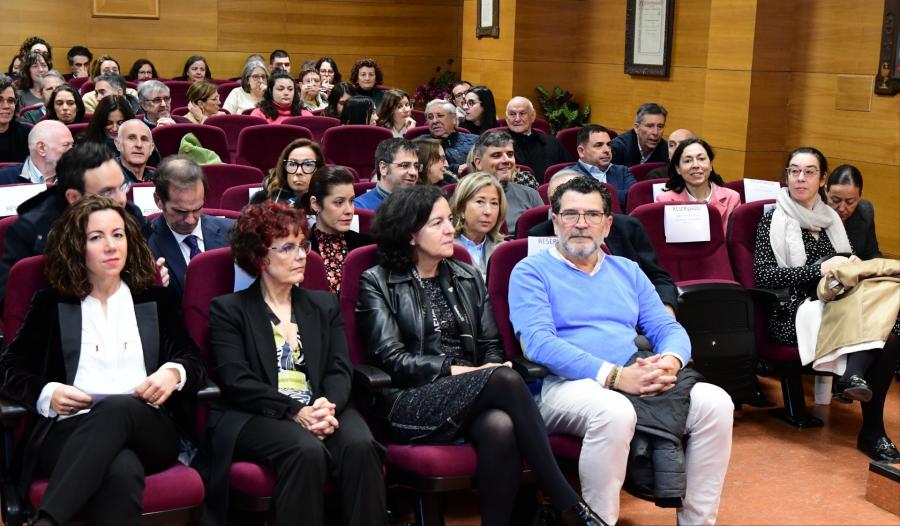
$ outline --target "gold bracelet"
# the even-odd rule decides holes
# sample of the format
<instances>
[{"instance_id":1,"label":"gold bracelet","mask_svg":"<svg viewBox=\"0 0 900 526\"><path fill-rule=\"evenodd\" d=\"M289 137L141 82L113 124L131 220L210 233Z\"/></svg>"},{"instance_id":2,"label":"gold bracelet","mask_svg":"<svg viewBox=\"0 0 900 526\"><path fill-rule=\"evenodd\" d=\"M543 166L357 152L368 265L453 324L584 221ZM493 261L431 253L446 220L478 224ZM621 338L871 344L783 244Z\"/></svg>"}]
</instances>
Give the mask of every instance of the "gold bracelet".
<instances>
[{"instance_id":1,"label":"gold bracelet","mask_svg":"<svg viewBox=\"0 0 900 526\"><path fill-rule=\"evenodd\" d=\"M619 367L615 366L609 377L609 381L605 387L609 389L613 389L613 385L614 385L617 379L619 372Z\"/></svg>"},{"instance_id":2,"label":"gold bracelet","mask_svg":"<svg viewBox=\"0 0 900 526\"><path fill-rule=\"evenodd\" d=\"M621 377L622 370L622 366L617 366L616 371L615 377L613 383L613 390L614 390L618 391L619 381Z\"/></svg>"}]
</instances>

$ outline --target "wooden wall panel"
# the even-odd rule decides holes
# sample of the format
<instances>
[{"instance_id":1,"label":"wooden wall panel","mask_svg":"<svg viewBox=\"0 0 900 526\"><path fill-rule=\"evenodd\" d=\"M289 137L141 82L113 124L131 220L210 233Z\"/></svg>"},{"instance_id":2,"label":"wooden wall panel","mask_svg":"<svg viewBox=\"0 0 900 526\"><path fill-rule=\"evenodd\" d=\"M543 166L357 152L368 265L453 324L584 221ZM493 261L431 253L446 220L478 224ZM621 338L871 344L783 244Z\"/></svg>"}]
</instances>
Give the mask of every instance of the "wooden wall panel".
<instances>
[{"instance_id":1,"label":"wooden wall panel","mask_svg":"<svg viewBox=\"0 0 900 526\"><path fill-rule=\"evenodd\" d=\"M746 71L752 68L753 49L752 45L756 23L756 2L744 0L714 0L710 6L710 14L708 38L708 54L707 67L711 69L720 69Z\"/></svg>"},{"instance_id":2,"label":"wooden wall panel","mask_svg":"<svg viewBox=\"0 0 900 526\"><path fill-rule=\"evenodd\" d=\"M792 71L875 75L876 71L884 5L884 0L851 1L841 0L797 0L794 13L798 22L790 28L791 35Z\"/></svg>"}]
</instances>

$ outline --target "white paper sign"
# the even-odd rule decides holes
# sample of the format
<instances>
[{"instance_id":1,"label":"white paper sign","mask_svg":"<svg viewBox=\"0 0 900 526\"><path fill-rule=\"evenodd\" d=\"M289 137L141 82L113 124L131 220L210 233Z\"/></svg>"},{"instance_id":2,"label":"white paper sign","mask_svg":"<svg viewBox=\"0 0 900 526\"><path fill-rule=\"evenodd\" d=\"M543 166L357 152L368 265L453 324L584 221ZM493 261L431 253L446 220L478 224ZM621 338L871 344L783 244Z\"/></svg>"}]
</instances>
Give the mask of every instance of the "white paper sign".
<instances>
[{"instance_id":1,"label":"white paper sign","mask_svg":"<svg viewBox=\"0 0 900 526\"><path fill-rule=\"evenodd\" d=\"M671 243L710 241L710 233L709 214L706 206L694 205L670 205L664 207L664 226L666 242Z\"/></svg>"},{"instance_id":2,"label":"white paper sign","mask_svg":"<svg viewBox=\"0 0 900 526\"><path fill-rule=\"evenodd\" d=\"M762 200L775 199L780 191L780 183L776 181L749 179L744 178L744 185L745 203Z\"/></svg>"},{"instance_id":3,"label":"white paper sign","mask_svg":"<svg viewBox=\"0 0 900 526\"><path fill-rule=\"evenodd\" d=\"M555 245L558 239L556 236L528 236L528 248L527 255L529 256L541 253Z\"/></svg>"},{"instance_id":4,"label":"white paper sign","mask_svg":"<svg viewBox=\"0 0 900 526\"><path fill-rule=\"evenodd\" d=\"M354 214L352 218L350 226L350 230L359 233L359 224L360 220L358 215Z\"/></svg>"},{"instance_id":5,"label":"white paper sign","mask_svg":"<svg viewBox=\"0 0 900 526\"><path fill-rule=\"evenodd\" d=\"M256 193L262 190L262 187L252 187L248 189L248 203L255 193Z\"/></svg>"},{"instance_id":6,"label":"white paper sign","mask_svg":"<svg viewBox=\"0 0 900 526\"><path fill-rule=\"evenodd\" d=\"M155 187L150 186L148 187L132 187L133 203L141 209L142 213L145 217L151 214L162 212L157 206L154 200L153 195L155 191Z\"/></svg>"},{"instance_id":7,"label":"white paper sign","mask_svg":"<svg viewBox=\"0 0 900 526\"><path fill-rule=\"evenodd\" d=\"M660 183L656 183L652 185L653 202L655 202L658 195L665 191L664 188L667 183L665 181Z\"/></svg>"},{"instance_id":8,"label":"white paper sign","mask_svg":"<svg viewBox=\"0 0 900 526\"><path fill-rule=\"evenodd\" d=\"M16 215L16 210L20 204L48 188L45 183L40 184L27 184L11 186L6 186L0 189L0 216L9 216Z\"/></svg>"}]
</instances>

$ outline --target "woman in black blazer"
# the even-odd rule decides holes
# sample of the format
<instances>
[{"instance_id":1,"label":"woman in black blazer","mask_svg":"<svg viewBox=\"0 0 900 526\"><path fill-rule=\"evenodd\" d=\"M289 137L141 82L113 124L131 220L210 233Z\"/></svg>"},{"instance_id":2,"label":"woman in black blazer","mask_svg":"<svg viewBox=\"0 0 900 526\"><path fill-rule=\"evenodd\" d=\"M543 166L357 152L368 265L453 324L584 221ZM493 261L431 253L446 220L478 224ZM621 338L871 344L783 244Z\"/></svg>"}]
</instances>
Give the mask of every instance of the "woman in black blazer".
<instances>
[{"instance_id":1,"label":"woman in black blazer","mask_svg":"<svg viewBox=\"0 0 900 526\"><path fill-rule=\"evenodd\" d=\"M21 488L26 491L38 471L49 475L49 485L35 518L35 524L64 524L81 511L87 524L137 524L141 515L144 475L164 470L176 462L180 444L176 415L188 415L179 421L183 429L190 427L188 406L207 376L198 352L180 322L177 310L167 291L153 287L156 274L153 259L135 220L122 206L107 198L91 195L68 207L49 234L44 268L52 288L38 292L21 329L0 360L3 393L34 411L26 437Z\"/></svg>"},{"instance_id":2,"label":"woman in black blazer","mask_svg":"<svg viewBox=\"0 0 900 526\"><path fill-rule=\"evenodd\" d=\"M274 498L277 524L323 524L323 486L330 473L337 479L344 524L386 524L385 493L382 475L382 449L359 414L350 406L351 372L344 329L336 296L326 292L305 290L294 285L302 281L308 249L306 218L299 210L271 201L247 207L232 232L231 246L238 266L259 278L246 290L217 298L210 304L210 339L215 375L224 397L212 407L209 418L210 470L207 500L217 524L226 522L228 471L232 461L241 459L266 465L275 472L276 484Z\"/></svg>"},{"instance_id":3,"label":"woman in black blazer","mask_svg":"<svg viewBox=\"0 0 900 526\"><path fill-rule=\"evenodd\" d=\"M829 176L826 183L826 190L827 202L838 214L842 221L851 245L855 253L860 259L865 260L882 257L878 244L874 221L874 209L871 202L861 198L863 183L862 173L855 166L844 164L834 169Z\"/></svg>"}]
</instances>

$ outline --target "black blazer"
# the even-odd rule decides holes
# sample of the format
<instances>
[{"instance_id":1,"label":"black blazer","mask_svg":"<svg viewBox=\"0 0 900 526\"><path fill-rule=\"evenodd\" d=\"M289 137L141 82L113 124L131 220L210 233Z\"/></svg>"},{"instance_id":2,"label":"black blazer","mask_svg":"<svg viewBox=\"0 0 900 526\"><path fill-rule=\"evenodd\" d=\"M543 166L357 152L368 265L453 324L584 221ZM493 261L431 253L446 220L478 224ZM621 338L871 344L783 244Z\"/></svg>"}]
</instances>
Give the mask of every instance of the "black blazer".
<instances>
[{"instance_id":1,"label":"black blazer","mask_svg":"<svg viewBox=\"0 0 900 526\"><path fill-rule=\"evenodd\" d=\"M641 154L638 145L637 133L633 129L621 134L611 141L610 145L612 150L612 162L615 164L624 165L628 167L635 165L641 164ZM661 140L653 151L646 162L668 162L668 147L666 141Z\"/></svg>"},{"instance_id":2,"label":"black blazer","mask_svg":"<svg viewBox=\"0 0 900 526\"><path fill-rule=\"evenodd\" d=\"M82 322L80 299L63 298L55 289L46 289L36 293L30 310L16 337L0 357L0 388L4 395L25 406L31 413L29 434L26 439L24 481L30 481L35 460L46 433L55 420L40 416L36 411L36 404L41 391L49 381L71 385L74 380L80 359ZM172 362L183 365L187 377L182 390L174 392L164 406L182 430L193 430L193 404L197 390L206 383L206 371L198 350L182 324L179 309L174 304L169 291L156 287L143 291L132 291L135 313L143 349L145 367L149 376L165 363Z\"/></svg>"},{"instance_id":3,"label":"black blazer","mask_svg":"<svg viewBox=\"0 0 900 526\"><path fill-rule=\"evenodd\" d=\"M639 221L631 216L620 214L613 214L613 223L605 242L613 255L625 257L638 263L640 267L653 284L663 303L677 310L678 291L670 275L659 264L653 246ZM531 236L555 236L551 221L548 220L533 227L527 232Z\"/></svg>"},{"instance_id":4,"label":"black blazer","mask_svg":"<svg viewBox=\"0 0 900 526\"><path fill-rule=\"evenodd\" d=\"M847 220L844 225L853 250L858 257L864 260L882 257L877 240L874 221L874 209L870 201L866 200L860 200L857 208L854 212Z\"/></svg>"}]
</instances>

